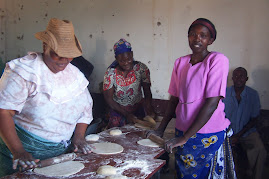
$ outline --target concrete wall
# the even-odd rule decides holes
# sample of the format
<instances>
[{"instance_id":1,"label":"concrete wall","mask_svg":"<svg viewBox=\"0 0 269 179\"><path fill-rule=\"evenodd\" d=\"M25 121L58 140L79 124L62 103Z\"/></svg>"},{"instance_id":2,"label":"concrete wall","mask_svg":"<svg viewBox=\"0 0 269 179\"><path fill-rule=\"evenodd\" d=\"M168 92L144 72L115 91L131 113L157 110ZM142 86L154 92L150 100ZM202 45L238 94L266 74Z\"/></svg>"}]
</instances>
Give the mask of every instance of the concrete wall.
<instances>
[{"instance_id":1,"label":"concrete wall","mask_svg":"<svg viewBox=\"0 0 269 179\"><path fill-rule=\"evenodd\" d=\"M268 57L269 27L268 23L269 11L269 0L263 0L151 0L47 0L0 0L0 56L5 62L14 58L25 55L27 51L41 51L41 42L34 38L34 33L44 30L50 18L54 17L71 20L75 27L75 32L83 47L83 56L91 62L95 68L91 78L91 91L99 92L99 84L102 80L106 67L114 60L113 45L116 41L123 37L132 44L135 59L144 62L151 69L152 85L153 98L167 99L169 96L167 92L173 65L176 58L191 53L187 39L187 29L194 20L200 17L208 18L214 23L218 31L217 40L210 46L209 50L223 52L230 60L230 72L239 66L245 67L249 73L248 85L255 88L259 92L263 109L269 109L269 85L268 80L269 72ZM227 83L231 85L230 75Z\"/></svg>"}]
</instances>

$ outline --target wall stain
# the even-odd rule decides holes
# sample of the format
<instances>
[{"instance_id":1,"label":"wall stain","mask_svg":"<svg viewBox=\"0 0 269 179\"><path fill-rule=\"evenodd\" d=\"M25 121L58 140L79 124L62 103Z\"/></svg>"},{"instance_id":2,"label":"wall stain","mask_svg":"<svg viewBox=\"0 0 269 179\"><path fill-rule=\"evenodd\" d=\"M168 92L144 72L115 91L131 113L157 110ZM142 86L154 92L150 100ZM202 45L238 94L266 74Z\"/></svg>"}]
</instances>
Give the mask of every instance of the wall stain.
<instances>
[{"instance_id":1,"label":"wall stain","mask_svg":"<svg viewBox=\"0 0 269 179\"><path fill-rule=\"evenodd\" d=\"M2 35L4 35L4 32L1 32Z\"/></svg>"},{"instance_id":2,"label":"wall stain","mask_svg":"<svg viewBox=\"0 0 269 179\"><path fill-rule=\"evenodd\" d=\"M148 64L152 63L150 62L152 61L148 61Z\"/></svg>"},{"instance_id":3,"label":"wall stain","mask_svg":"<svg viewBox=\"0 0 269 179\"><path fill-rule=\"evenodd\" d=\"M101 32L104 33L104 31Z\"/></svg>"},{"instance_id":4,"label":"wall stain","mask_svg":"<svg viewBox=\"0 0 269 179\"><path fill-rule=\"evenodd\" d=\"M22 11L24 7L24 6L22 4L21 9Z\"/></svg>"},{"instance_id":5,"label":"wall stain","mask_svg":"<svg viewBox=\"0 0 269 179\"><path fill-rule=\"evenodd\" d=\"M112 49L109 50L112 52Z\"/></svg>"},{"instance_id":6,"label":"wall stain","mask_svg":"<svg viewBox=\"0 0 269 179\"><path fill-rule=\"evenodd\" d=\"M49 15L46 13L45 16L46 17Z\"/></svg>"},{"instance_id":7,"label":"wall stain","mask_svg":"<svg viewBox=\"0 0 269 179\"><path fill-rule=\"evenodd\" d=\"M20 21L21 20L19 16L18 20Z\"/></svg>"},{"instance_id":8,"label":"wall stain","mask_svg":"<svg viewBox=\"0 0 269 179\"><path fill-rule=\"evenodd\" d=\"M159 93L159 90L156 90L156 93Z\"/></svg>"},{"instance_id":9,"label":"wall stain","mask_svg":"<svg viewBox=\"0 0 269 179\"><path fill-rule=\"evenodd\" d=\"M127 34L125 35L129 37L130 35L131 34Z\"/></svg>"},{"instance_id":10,"label":"wall stain","mask_svg":"<svg viewBox=\"0 0 269 179\"><path fill-rule=\"evenodd\" d=\"M23 40L24 36L25 35L20 35L22 36L17 36L18 41L19 40Z\"/></svg>"},{"instance_id":11,"label":"wall stain","mask_svg":"<svg viewBox=\"0 0 269 179\"><path fill-rule=\"evenodd\" d=\"M38 23L38 21L35 22Z\"/></svg>"},{"instance_id":12,"label":"wall stain","mask_svg":"<svg viewBox=\"0 0 269 179\"><path fill-rule=\"evenodd\" d=\"M94 36L91 34L88 36L91 38Z\"/></svg>"},{"instance_id":13,"label":"wall stain","mask_svg":"<svg viewBox=\"0 0 269 179\"><path fill-rule=\"evenodd\" d=\"M1 54L4 55L4 51L2 51Z\"/></svg>"},{"instance_id":14,"label":"wall stain","mask_svg":"<svg viewBox=\"0 0 269 179\"><path fill-rule=\"evenodd\" d=\"M12 21L15 23L13 24L17 24L17 21L16 20Z\"/></svg>"},{"instance_id":15,"label":"wall stain","mask_svg":"<svg viewBox=\"0 0 269 179\"><path fill-rule=\"evenodd\" d=\"M57 2L60 3L61 3L61 1L61 0Z\"/></svg>"},{"instance_id":16,"label":"wall stain","mask_svg":"<svg viewBox=\"0 0 269 179\"><path fill-rule=\"evenodd\" d=\"M157 22L157 26L160 26L161 24L161 22Z\"/></svg>"}]
</instances>

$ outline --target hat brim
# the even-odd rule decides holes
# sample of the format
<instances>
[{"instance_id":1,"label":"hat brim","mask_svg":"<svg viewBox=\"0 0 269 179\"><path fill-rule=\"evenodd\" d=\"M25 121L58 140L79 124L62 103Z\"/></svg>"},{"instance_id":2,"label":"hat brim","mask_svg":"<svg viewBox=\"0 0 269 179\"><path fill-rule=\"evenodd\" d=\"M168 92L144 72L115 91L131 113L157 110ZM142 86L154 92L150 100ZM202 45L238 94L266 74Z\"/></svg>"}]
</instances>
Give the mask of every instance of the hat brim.
<instances>
[{"instance_id":1,"label":"hat brim","mask_svg":"<svg viewBox=\"0 0 269 179\"><path fill-rule=\"evenodd\" d=\"M82 50L81 45L75 35L75 39L67 43L63 43L59 44L53 34L51 36L47 31L43 31L41 32L37 32L35 35L36 38L44 42L53 49L58 56L63 57L70 58L74 58L78 57L82 55Z\"/></svg>"}]
</instances>

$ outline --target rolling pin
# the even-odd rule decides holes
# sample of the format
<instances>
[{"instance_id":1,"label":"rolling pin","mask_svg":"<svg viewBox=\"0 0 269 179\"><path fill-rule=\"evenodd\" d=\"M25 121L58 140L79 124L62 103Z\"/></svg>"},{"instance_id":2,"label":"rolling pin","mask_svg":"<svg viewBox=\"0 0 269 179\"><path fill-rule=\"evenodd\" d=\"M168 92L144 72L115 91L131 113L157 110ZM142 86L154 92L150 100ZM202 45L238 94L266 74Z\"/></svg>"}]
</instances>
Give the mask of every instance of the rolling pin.
<instances>
[{"instance_id":1,"label":"rolling pin","mask_svg":"<svg viewBox=\"0 0 269 179\"><path fill-rule=\"evenodd\" d=\"M147 138L158 144L163 148L164 148L165 141L163 141L165 140L160 137L153 134L150 134Z\"/></svg>"},{"instance_id":2,"label":"rolling pin","mask_svg":"<svg viewBox=\"0 0 269 179\"><path fill-rule=\"evenodd\" d=\"M64 162L73 160L75 159L77 155L74 153L70 153L66 154L63 154L56 157L51 158L39 161L37 164L37 167L40 168L56 164Z\"/></svg>"},{"instance_id":3,"label":"rolling pin","mask_svg":"<svg viewBox=\"0 0 269 179\"><path fill-rule=\"evenodd\" d=\"M43 160L40 161L36 163L37 165L36 169L37 168L40 168L56 164L61 163L68 161L74 160L77 156L75 153L69 153L67 154L63 154L56 157L51 158ZM28 169L24 169L26 168L19 167L19 171L22 172L27 171L25 170L30 170Z\"/></svg>"}]
</instances>

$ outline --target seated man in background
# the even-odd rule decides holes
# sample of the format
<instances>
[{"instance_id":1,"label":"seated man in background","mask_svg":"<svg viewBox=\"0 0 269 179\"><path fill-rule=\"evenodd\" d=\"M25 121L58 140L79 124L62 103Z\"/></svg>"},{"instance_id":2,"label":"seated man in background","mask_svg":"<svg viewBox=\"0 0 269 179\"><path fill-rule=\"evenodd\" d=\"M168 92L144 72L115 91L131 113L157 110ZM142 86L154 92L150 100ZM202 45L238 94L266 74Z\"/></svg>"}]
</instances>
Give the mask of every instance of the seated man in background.
<instances>
[{"instance_id":1,"label":"seated man in background","mask_svg":"<svg viewBox=\"0 0 269 179\"><path fill-rule=\"evenodd\" d=\"M266 150L254 125L257 123L259 117L260 109L260 103L259 96L256 90L246 86L246 81L248 80L247 71L242 67L237 67L233 72L232 78L234 85L226 89L226 98L222 99L225 104L225 110L226 116L231 122L231 126L234 133L231 139L232 146L240 144L246 152L249 164L249 168L251 173L247 174L256 179L262 178L262 174L263 168L266 158Z\"/></svg>"}]
</instances>

